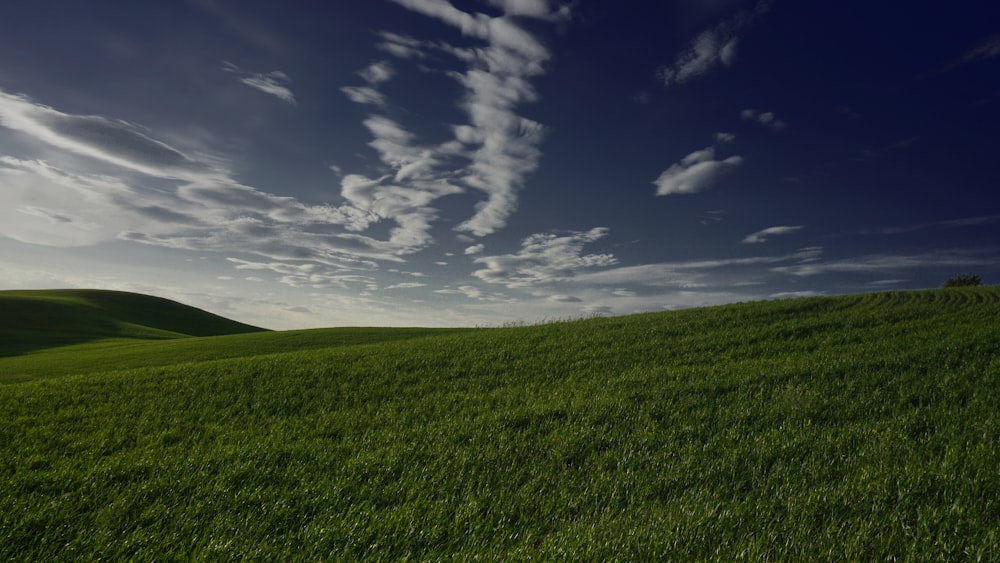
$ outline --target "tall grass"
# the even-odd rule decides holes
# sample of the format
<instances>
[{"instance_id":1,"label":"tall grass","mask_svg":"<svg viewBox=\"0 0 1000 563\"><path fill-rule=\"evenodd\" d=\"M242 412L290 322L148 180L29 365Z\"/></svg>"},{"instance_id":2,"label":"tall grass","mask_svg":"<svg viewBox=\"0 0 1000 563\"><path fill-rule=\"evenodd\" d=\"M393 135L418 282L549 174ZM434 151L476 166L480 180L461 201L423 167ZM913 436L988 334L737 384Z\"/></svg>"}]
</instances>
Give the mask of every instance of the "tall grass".
<instances>
[{"instance_id":1,"label":"tall grass","mask_svg":"<svg viewBox=\"0 0 1000 563\"><path fill-rule=\"evenodd\" d=\"M985 288L770 302L505 329L485 329L415 339L39 380L0 387L0 477L0 557L27 560L108 559L556 559L945 559L1000 558L1000 375L997 289Z\"/></svg>"}]
</instances>

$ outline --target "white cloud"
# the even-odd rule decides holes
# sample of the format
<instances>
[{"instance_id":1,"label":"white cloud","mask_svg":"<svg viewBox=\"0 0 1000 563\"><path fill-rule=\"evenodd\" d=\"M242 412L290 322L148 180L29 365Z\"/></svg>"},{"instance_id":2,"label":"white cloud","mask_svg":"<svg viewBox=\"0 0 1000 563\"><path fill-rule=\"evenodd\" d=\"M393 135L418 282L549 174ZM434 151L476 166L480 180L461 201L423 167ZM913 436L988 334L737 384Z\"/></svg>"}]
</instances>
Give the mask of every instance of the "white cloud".
<instances>
[{"instance_id":1,"label":"white cloud","mask_svg":"<svg viewBox=\"0 0 1000 563\"><path fill-rule=\"evenodd\" d=\"M386 178L372 180L350 175L341 179L349 204L338 207L305 204L294 198L270 193L236 182L222 160L190 156L137 130L137 126L100 117L66 114L26 98L0 92L0 124L64 151L98 161L57 156L68 167L59 167L42 160L1 159L0 170L8 188L0 193L2 224L0 234L22 241L57 246L87 245L115 239L177 249L246 253L276 260L304 260L347 269L370 269L372 260L397 261L430 243L429 230L437 211L427 206L434 198L461 191L439 180L420 182L425 176L421 169L425 154L407 151L408 135L388 122L373 123L388 158L398 158L413 188L394 185ZM363 231L373 223L390 218L396 222L386 241L343 231ZM92 173L94 169L108 170L112 164L114 176Z\"/></svg>"},{"instance_id":2,"label":"white cloud","mask_svg":"<svg viewBox=\"0 0 1000 563\"><path fill-rule=\"evenodd\" d=\"M656 195L689 194L700 192L709 188L723 175L743 162L742 156L732 156L722 160L716 160L714 146L691 153L664 171L660 175L653 183L657 186Z\"/></svg>"},{"instance_id":3,"label":"white cloud","mask_svg":"<svg viewBox=\"0 0 1000 563\"><path fill-rule=\"evenodd\" d=\"M992 266L995 262L995 257L987 256L980 252L953 250L951 251L935 251L917 254L901 255L874 254L827 261L815 261L804 264L776 267L774 271L804 277L833 273L850 274L870 274L885 275L902 273L910 270L948 267L956 270L981 266Z\"/></svg>"},{"instance_id":4,"label":"white cloud","mask_svg":"<svg viewBox=\"0 0 1000 563\"><path fill-rule=\"evenodd\" d=\"M538 96L529 79L542 73L551 53L534 36L516 23L512 16L554 21L569 17L569 7L554 7L544 0L496 0L491 3L505 13L498 17L462 11L445 0L392 0L397 4L459 29L465 37L481 42L486 46L460 47L437 41L424 41L393 32L380 32L379 48L402 59L426 59L429 52L451 56L466 66L465 70L420 68L428 72L440 72L456 81L465 91L458 103L468 117L468 123L452 126L453 138L436 145L422 145L402 124L384 115L370 115L364 122L374 138L371 144L394 178L393 190L408 189L426 193L419 210L413 210L423 222L411 221L411 227L421 224L429 229L436 214L432 203L439 197L470 190L483 194L484 199L475 204L471 217L455 226L456 230L481 237L500 230L517 207L518 191L524 187L527 178L537 167L542 154L538 147L546 134L543 125L517 114L518 105L536 101ZM375 87L391 78L396 69L383 60L360 72L368 87L349 87L342 89L353 101L384 107L388 102ZM371 205L372 192L362 204L345 188L344 196L355 205Z\"/></svg>"},{"instance_id":5,"label":"white cloud","mask_svg":"<svg viewBox=\"0 0 1000 563\"><path fill-rule=\"evenodd\" d=\"M289 286L299 288L326 289L352 289L370 292L378 290L378 285L375 279L370 276L344 273L340 270L313 263L259 262L234 258L226 259L233 263L238 270L267 271L280 275L279 282Z\"/></svg>"},{"instance_id":6,"label":"white cloud","mask_svg":"<svg viewBox=\"0 0 1000 563\"><path fill-rule=\"evenodd\" d=\"M384 31L377 33L381 40L376 46L379 49L401 59L422 59L426 57L425 50L429 44L407 35Z\"/></svg>"},{"instance_id":7,"label":"white cloud","mask_svg":"<svg viewBox=\"0 0 1000 563\"><path fill-rule=\"evenodd\" d=\"M294 106L296 102L294 95L286 85L289 80L284 74L276 71L271 73L263 74L256 74L252 76L240 78L241 82L256 89L280 99Z\"/></svg>"},{"instance_id":8,"label":"white cloud","mask_svg":"<svg viewBox=\"0 0 1000 563\"><path fill-rule=\"evenodd\" d=\"M753 11L741 11L714 27L699 34L678 56L672 65L661 67L657 72L657 77L666 86L688 82L707 73L715 67L732 65L735 60L737 47L742 35L752 24L754 20L769 9L770 1L761 0Z\"/></svg>"},{"instance_id":9,"label":"white cloud","mask_svg":"<svg viewBox=\"0 0 1000 563\"><path fill-rule=\"evenodd\" d=\"M523 239L521 250L515 254L510 254L495 256L485 256L475 259L474 263L483 264L485 268L475 271L474 276L489 283L500 284L512 288L547 284L578 275L582 271L594 268L608 267L617 263L617 259L611 254L582 254L583 245L595 242L607 236L608 228L594 228L588 231L571 232L561 236L554 234L536 234Z\"/></svg>"},{"instance_id":10,"label":"white cloud","mask_svg":"<svg viewBox=\"0 0 1000 563\"><path fill-rule=\"evenodd\" d=\"M720 271L742 269L759 269L751 275L760 275L759 267L771 268L775 264L794 262L796 265L812 263L822 255L822 249L818 247L807 247L790 254L771 256L754 256L750 257L676 262L665 262L645 265L610 268L601 271L580 273L572 279L575 283L621 287L636 286L690 288L707 286L706 280L715 280L715 286L725 283ZM746 274L740 280L747 281Z\"/></svg>"},{"instance_id":11,"label":"white cloud","mask_svg":"<svg viewBox=\"0 0 1000 563\"><path fill-rule=\"evenodd\" d=\"M384 287L385 290L400 289L411 289L415 288L426 287L428 284L417 282L404 282Z\"/></svg>"},{"instance_id":12,"label":"white cloud","mask_svg":"<svg viewBox=\"0 0 1000 563\"><path fill-rule=\"evenodd\" d=\"M0 234L22 242L52 246L85 246L113 238L120 229L143 225L142 218L123 213L115 202L118 198L129 198L133 192L128 186L112 178L88 176L67 173L40 161L19 160L12 157L0 157L0 185L5 186L0 192Z\"/></svg>"},{"instance_id":13,"label":"white cloud","mask_svg":"<svg viewBox=\"0 0 1000 563\"><path fill-rule=\"evenodd\" d=\"M487 293L476 287L471 285L463 285L456 288L444 288L433 292L440 295L461 295L471 300L486 302L495 302L510 303L515 301L503 294L495 292Z\"/></svg>"},{"instance_id":14,"label":"white cloud","mask_svg":"<svg viewBox=\"0 0 1000 563\"><path fill-rule=\"evenodd\" d=\"M763 243L773 236L788 234L801 230L804 226L773 226L747 235L740 243L746 244Z\"/></svg>"},{"instance_id":15,"label":"white cloud","mask_svg":"<svg viewBox=\"0 0 1000 563\"><path fill-rule=\"evenodd\" d=\"M384 95L376 89L369 87L363 87L345 86L340 89L353 103L364 104L379 106L385 105L386 99Z\"/></svg>"},{"instance_id":16,"label":"white cloud","mask_svg":"<svg viewBox=\"0 0 1000 563\"><path fill-rule=\"evenodd\" d=\"M283 71L274 71L266 73L254 73L246 72L236 65L227 61L223 61L223 70L230 73L236 74L242 83L279 99L291 105L296 105L295 96L288 87L292 80Z\"/></svg>"},{"instance_id":17,"label":"white cloud","mask_svg":"<svg viewBox=\"0 0 1000 563\"><path fill-rule=\"evenodd\" d=\"M389 81L395 74L395 70L392 64L387 61L375 61L358 73L370 86L377 86Z\"/></svg>"},{"instance_id":18,"label":"white cloud","mask_svg":"<svg viewBox=\"0 0 1000 563\"><path fill-rule=\"evenodd\" d=\"M352 102L377 106L385 106L387 102L385 95L378 90L379 86L389 81L395 74L395 69L392 64L387 61L375 61L358 73L366 83L366 86L345 86L340 89Z\"/></svg>"},{"instance_id":19,"label":"white cloud","mask_svg":"<svg viewBox=\"0 0 1000 563\"><path fill-rule=\"evenodd\" d=\"M557 8L553 8L548 0L489 0L490 4L501 9L508 15L528 17L551 21L567 20L570 16L570 9L568 5L564 5Z\"/></svg>"},{"instance_id":20,"label":"white cloud","mask_svg":"<svg viewBox=\"0 0 1000 563\"><path fill-rule=\"evenodd\" d=\"M472 255L481 253L485 248L485 244L478 244L466 248L464 252L467 255Z\"/></svg>"},{"instance_id":21,"label":"white cloud","mask_svg":"<svg viewBox=\"0 0 1000 563\"><path fill-rule=\"evenodd\" d=\"M762 112L756 109L746 109L741 112L741 118L744 120L754 121L776 130L780 130L787 127L788 123L782 120L776 118L773 112Z\"/></svg>"},{"instance_id":22,"label":"white cloud","mask_svg":"<svg viewBox=\"0 0 1000 563\"><path fill-rule=\"evenodd\" d=\"M114 121L97 116L87 116L67 114L34 102L26 96L11 95L0 90L0 125L27 135L55 147L156 177L175 179L201 179L219 177L221 172L204 162L198 161L178 150L137 131L136 127L122 121Z\"/></svg>"},{"instance_id":23,"label":"white cloud","mask_svg":"<svg viewBox=\"0 0 1000 563\"><path fill-rule=\"evenodd\" d=\"M715 135L716 142L726 144L733 143L735 140L735 135L731 133L727 132L717 132Z\"/></svg>"}]
</instances>

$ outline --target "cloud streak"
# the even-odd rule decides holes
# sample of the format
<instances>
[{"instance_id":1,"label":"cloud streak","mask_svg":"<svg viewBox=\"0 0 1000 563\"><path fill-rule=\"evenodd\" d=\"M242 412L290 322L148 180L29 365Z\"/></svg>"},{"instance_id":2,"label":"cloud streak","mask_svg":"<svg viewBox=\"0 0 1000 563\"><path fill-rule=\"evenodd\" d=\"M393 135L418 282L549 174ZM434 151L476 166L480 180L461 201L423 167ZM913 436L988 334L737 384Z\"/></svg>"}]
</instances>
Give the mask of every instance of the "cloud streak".
<instances>
[{"instance_id":1,"label":"cloud streak","mask_svg":"<svg viewBox=\"0 0 1000 563\"><path fill-rule=\"evenodd\" d=\"M774 226L750 234L740 241L743 244L757 244L767 242L771 237L781 235L790 234L801 230L804 226Z\"/></svg>"},{"instance_id":2,"label":"cloud streak","mask_svg":"<svg viewBox=\"0 0 1000 563\"><path fill-rule=\"evenodd\" d=\"M0 91L0 125L20 132L52 146L80 155L93 158L151 176L175 179L202 179L220 176L219 172L205 162L200 162L176 149L145 135L126 122L114 121L98 116L70 115L38 103L25 96L15 95Z\"/></svg>"},{"instance_id":3,"label":"cloud streak","mask_svg":"<svg viewBox=\"0 0 1000 563\"><path fill-rule=\"evenodd\" d=\"M1000 56L1000 34L994 34L979 42L976 46L964 53L957 65L966 64L978 61L988 60Z\"/></svg>"},{"instance_id":4,"label":"cloud streak","mask_svg":"<svg viewBox=\"0 0 1000 563\"><path fill-rule=\"evenodd\" d=\"M723 21L716 26L701 33L688 45L684 48L671 65L661 67L656 73L657 78L666 86L686 83L705 75L718 66L730 66L734 63L739 42L746 31L751 27L755 20L769 9L770 1L761 0L752 11L742 10L732 17Z\"/></svg>"},{"instance_id":5,"label":"cloud streak","mask_svg":"<svg viewBox=\"0 0 1000 563\"><path fill-rule=\"evenodd\" d=\"M988 225L1000 222L1000 214L988 215L963 218L892 227L885 227L877 229L868 229L857 232L858 234L869 235L875 234L888 235L895 235L931 229L945 229L971 227L984 225Z\"/></svg>"},{"instance_id":6,"label":"cloud streak","mask_svg":"<svg viewBox=\"0 0 1000 563\"><path fill-rule=\"evenodd\" d=\"M223 70L237 75L240 82L266 94L273 96L291 105L296 105L295 96L288 86L291 82L289 76L281 71L274 71L266 73L254 73L246 72L236 65L227 61L223 61Z\"/></svg>"},{"instance_id":7,"label":"cloud streak","mask_svg":"<svg viewBox=\"0 0 1000 563\"><path fill-rule=\"evenodd\" d=\"M912 270L947 267L958 269L989 265L995 262L995 257L985 255L979 251L934 251L910 255L873 254L827 261L817 261L806 264L774 267L774 271L802 277L808 277L829 274L889 275Z\"/></svg>"}]
</instances>

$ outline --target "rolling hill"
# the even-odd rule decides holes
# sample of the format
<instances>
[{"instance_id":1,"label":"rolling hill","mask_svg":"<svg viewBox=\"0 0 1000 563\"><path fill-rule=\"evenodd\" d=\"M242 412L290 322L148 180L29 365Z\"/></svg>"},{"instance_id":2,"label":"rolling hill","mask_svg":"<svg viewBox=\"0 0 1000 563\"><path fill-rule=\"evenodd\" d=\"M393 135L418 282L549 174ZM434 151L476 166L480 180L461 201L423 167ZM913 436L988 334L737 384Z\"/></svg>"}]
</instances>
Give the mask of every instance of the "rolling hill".
<instances>
[{"instance_id":1,"label":"rolling hill","mask_svg":"<svg viewBox=\"0 0 1000 563\"><path fill-rule=\"evenodd\" d=\"M164 339L258 332L262 329L241 323L192 307L159 297L118 291L72 289L68 290L44 290L0 291L0 356L12 356L39 349L113 338L140 339Z\"/></svg>"},{"instance_id":2,"label":"rolling hill","mask_svg":"<svg viewBox=\"0 0 1000 563\"><path fill-rule=\"evenodd\" d=\"M143 346L189 346L198 340L233 350L231 357L116 370L87 370L0 386L0 477L0 558L13 560L178 559L331 560L545 560L998 560L1000 551L1000 288L985 287L782 300L522 327L400 334L399 339L377 329L343 329L339 339L321 331L295 335L312 346L264 354L277 332L131 343L108 341L37 351L26 356L111 353L144 357Z\"/></svg>"}]
</instances>

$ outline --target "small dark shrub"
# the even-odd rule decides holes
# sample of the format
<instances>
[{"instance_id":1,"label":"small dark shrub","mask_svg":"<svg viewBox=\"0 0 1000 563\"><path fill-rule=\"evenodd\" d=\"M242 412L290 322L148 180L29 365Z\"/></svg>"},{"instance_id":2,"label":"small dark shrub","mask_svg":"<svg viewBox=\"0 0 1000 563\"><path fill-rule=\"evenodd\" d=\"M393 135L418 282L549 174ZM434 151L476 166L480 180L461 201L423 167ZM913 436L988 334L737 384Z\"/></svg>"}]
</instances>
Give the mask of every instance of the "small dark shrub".
<instances>
[{"instance_id":1,"label":"small dark shrub","mask_svg":"<svg viewBox=\"0 0 1000 563\"><path fill-rule=\"evenodd\" d=\"M948 278L943 284L942 287L946 288L953 287L958 287L981 286L981 278L977 275L963 274Z\"/></svg>"}]
</instances>

